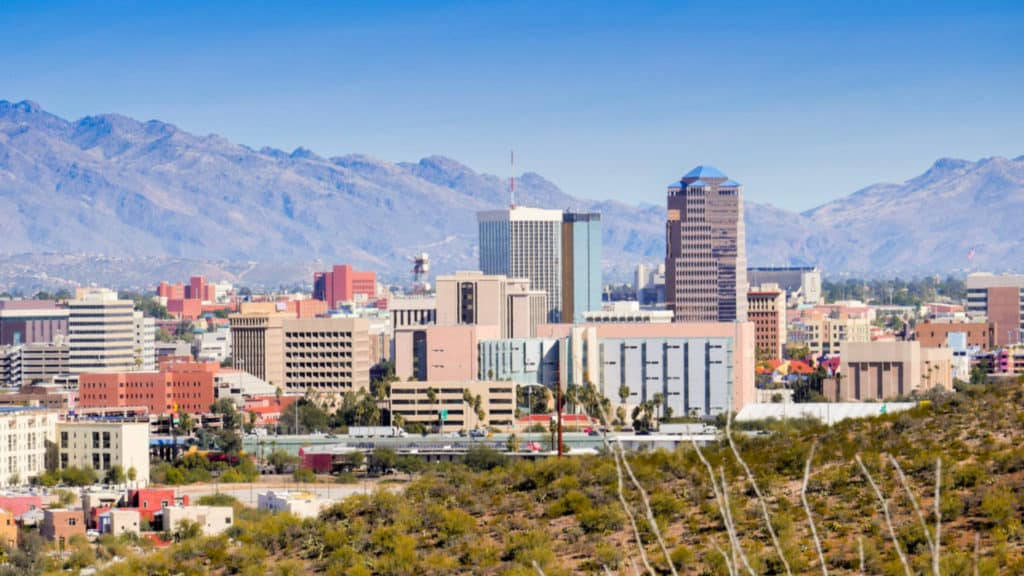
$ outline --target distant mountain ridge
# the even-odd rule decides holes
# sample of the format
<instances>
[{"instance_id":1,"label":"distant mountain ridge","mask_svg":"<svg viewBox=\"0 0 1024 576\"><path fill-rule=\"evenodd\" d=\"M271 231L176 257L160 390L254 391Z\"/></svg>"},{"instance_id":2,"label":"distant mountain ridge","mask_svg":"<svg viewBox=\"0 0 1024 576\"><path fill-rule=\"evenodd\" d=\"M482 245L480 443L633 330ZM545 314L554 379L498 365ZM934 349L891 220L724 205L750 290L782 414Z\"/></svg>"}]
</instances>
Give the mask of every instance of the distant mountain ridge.
<instances>
[{"instance_id":1,"label":"distant mountain ridge","mask_svg":"<svg viewBox=\"0 0 1024 576\"><path fill-rule=\"evenodd\" d=\"M130 280L145 284L177 270L201 263L210 274L263 284L308 280L311 270L340 261L374 269L397 282L406 279L409 255L424 250L430 253L437 273L476 267L476 211L507 204L507 181L438 155L398 164L358 154L326 158L302 147L290 152L269 148L255 150L215 135L198 136L156 120L141 122L114 113L67 121L30 102L0 101L0 210L4 223L0 262L14 263L22 282L34 274L56 281L103 281L104 273L89 274L90 256L97 266L127 272L133 267L110 262L132 262L137 270ZM819 264L829 273L844 272L873 275L930 273L963 266L967 250L977 247L976 265L1022 266L1024 259L1015 225L1024 214L1024 159L989 158L978 162L942 159L923 175L901 184L878 184L801 214L750 202L746 206L748 259L752 265ZM601 211L603 215L605 278L625 279L635 262L658 262L664 254L664 207L575 198L538 174L526 173L517 178L517 201L524 205ZM77 278L66 278L55 254L75 255ZM681 161L681 172L700 161Z\"/></svg>"}]
</instances>

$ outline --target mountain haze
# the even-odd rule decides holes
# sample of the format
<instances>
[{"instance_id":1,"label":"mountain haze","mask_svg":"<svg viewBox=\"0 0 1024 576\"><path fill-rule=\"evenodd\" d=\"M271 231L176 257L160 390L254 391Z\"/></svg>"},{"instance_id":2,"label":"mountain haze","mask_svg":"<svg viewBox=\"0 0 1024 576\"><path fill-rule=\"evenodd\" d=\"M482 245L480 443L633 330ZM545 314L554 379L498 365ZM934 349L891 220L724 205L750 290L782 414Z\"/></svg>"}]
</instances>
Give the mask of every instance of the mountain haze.
<instances>
[{"instance_id":1,"label":"mountain haze","mask_svg":"<svg viewBox=\"0 0 1024 576\"><path fill-rule=\"evenodd\" d=\"M0 248L1 288L6 283L109 281L109 277L143 285L200 267L216 278L265 284L308 280L313 269L344 262L381 271L387 279L405 281L409 255L427 250L438 273L477 267L475 211L503 206L508 203L507 182L439 155L398 164L358 154L325 158L301 147L291 153L271 148L255 150L215 135L197 136L160 121L141 122L112 113L69 121L49 113L33 102L0 102L0 210L5 224ZM976 162L942 159L923 175L901 184L879 184L801 214L749 202L746 209L748 260L752 265L819 264L829 273L845 272L874 275L929 273L963 267L970 247L978 249L975 265L1022 266L1024 258L1014 224L1024 216L1024 159L991 158ZM601 211L603 218L605 278L626 278L634 263L659 261L664 253L664 207L576 198L536 173L525 173L517 178L516 201L523 205ZM69 257L76 258L75 277L67 277ZM700 160L681 160L681 173Z\"/></svg>"}]
</instances>

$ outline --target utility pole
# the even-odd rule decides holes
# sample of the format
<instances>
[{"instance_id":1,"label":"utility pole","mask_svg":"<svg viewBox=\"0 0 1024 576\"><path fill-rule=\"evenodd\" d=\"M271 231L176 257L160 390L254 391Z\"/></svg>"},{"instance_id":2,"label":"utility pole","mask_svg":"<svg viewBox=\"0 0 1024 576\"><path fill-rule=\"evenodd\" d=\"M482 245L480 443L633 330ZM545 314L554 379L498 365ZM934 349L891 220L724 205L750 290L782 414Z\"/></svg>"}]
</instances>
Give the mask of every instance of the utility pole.
<instances>
[{"instance_id":1,"label":"utility pole","mask_svg":"<svg viewBox=\"0 0 1024 576\"><path fill-rule=\"evenodd\" d=\"M557 398L556 402L557 420L557 454L560 459L563 452L562 446L563 442L562 415L562 393L561 384L557 383Z\"/></svg>"}]
</instances>

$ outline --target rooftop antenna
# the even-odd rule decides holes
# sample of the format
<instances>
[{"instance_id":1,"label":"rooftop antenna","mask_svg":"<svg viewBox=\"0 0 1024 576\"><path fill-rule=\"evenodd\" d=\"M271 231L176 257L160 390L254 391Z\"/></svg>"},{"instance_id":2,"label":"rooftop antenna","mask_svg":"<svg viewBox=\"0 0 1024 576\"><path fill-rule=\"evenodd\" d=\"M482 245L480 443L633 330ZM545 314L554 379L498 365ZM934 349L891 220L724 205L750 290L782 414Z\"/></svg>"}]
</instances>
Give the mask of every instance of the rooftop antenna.
<instances>
[{"instance_id":1,"label":"rooftop antenna","mask_svg":"<svg viewBox=\"0 0 1024 576\"><path fill-rule=\"evenodd\" d=\"M510 150L510 162L511 174L509 180L510 208L515 208L515 187L514 164L514 150Z\"/></svg>"}]
</instances>

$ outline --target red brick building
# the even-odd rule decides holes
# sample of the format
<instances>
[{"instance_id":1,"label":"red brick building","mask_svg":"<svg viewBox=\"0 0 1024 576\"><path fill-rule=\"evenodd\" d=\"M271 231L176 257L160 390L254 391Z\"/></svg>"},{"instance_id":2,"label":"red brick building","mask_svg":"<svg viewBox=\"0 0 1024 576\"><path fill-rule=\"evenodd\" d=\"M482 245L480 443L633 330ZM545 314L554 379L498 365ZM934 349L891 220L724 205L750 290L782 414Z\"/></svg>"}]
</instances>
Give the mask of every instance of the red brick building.
<instances>
[{"instance_id":1,"label":"red brick building","mask_svg":"<svg viewBox=\"0 0 1024 576\"><path fill-rule=\"evenodd\" d=\"M364 298L371 301L376 295L376 272L355 271L350 265L335 265L331 271L314 273L314 283L313 298L326 302L329 308L336 308L338 303L358 300Z\"/></svg>"},{"instance_id":2,"label":"red brick building","mask_svg":"<svg viewBox=\"0 0 1024 576\"><path fill-rule=\"evenodd\" d=\"M174 412L176 407L178 413L201 414L207 413L214 400L214 378L220 367L218 363L204 363L185 361L175 358L161 359L160 370L156 372L87 373L80 374L79 397L78 407L87 408L146 407L149 414L162 415Z\"/></svg>"},{"instance_id":3,"label":"red brick building","mask_svg":"<svg viewBox=\"0 0 1024 576\"><path fill-rule=\"evenodd\" d=\"M173 488L160 489L156 488L144 488L130 491L126 508L138 509L140 518L152 523L156 514L165 507L178 505L189 506L189 498L186 494L178 498Z\"/></svg>"}]
</instances>

